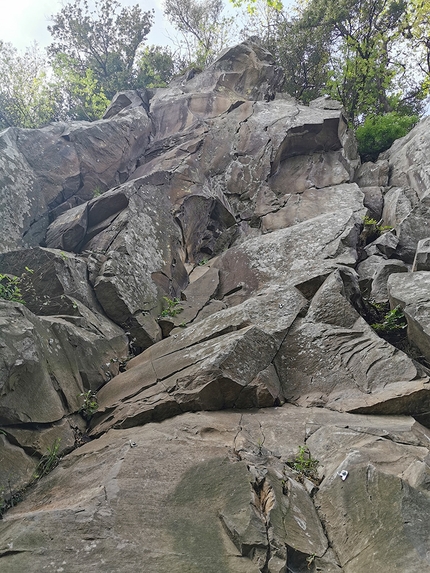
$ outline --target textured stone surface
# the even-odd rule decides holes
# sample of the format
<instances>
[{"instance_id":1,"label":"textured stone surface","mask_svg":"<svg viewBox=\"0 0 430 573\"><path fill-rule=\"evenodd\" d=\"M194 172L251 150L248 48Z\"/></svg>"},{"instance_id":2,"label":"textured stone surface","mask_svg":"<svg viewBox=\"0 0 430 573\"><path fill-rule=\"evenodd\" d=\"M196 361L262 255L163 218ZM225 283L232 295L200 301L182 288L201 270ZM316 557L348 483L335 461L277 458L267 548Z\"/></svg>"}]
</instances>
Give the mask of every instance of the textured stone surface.
<instances>
[{"instance_id":1,"label":"textured stone surface","mask_svg":"<svg viewBox=\"0 0 430 573\"><path fill-rule=\"evenodd\" d=\"M428 362L430 362L430 273L425 271L410 273L399 275L393 275L388 282L388 290L391 303L393 307L400 305L404 313L408 323L408 337L413 344L419 349Z\"/></svg>"},{"instance_id":2,"label":"textured stone surface","mask_svg":"<svg viewBox=\"0 0 430 573\"><path fill-rule=\"evenodd\" d=\"M366 571L414 573L429 569L429 444L430 408L427 263L423 239L428 239L428 119L374 163L359 166L356 143L337 103L321 97L306 108L278 90L283 75L271 56L253 40L229 49L201 74L192 69L165 88L118 93L101 122L52 125L40 130L8 129L0 135L0 205L3 242L0 246L1 294L7 298L10 276L26 304L0 302L0 511L18 497L26 498L0 520L0 570L5 573L55 571L133 572L144 566L145 572L358 573ZM403 308L409 326L399 333L374 330L369 324L385 322L387 300ZM58 469L25 491L39 461L55 444L63 458ZM365 214L394 229L369 234ZM86 399L99 404L95 415L77 413ZM315 470L305 471L311 460L319 460ZM408 272L417 250L415 272Z\"/></svg>"},{"instance_id":3,"label":"textured stone surface","mask_svg":"<svg viewBox=\"0 0 430 573\"><path fill-rule=\"evenodd\" d=\"M385 417L342 414L316 409L303 409L287 405L281 408L250 413L222 412L189 414L157 424L112 431L65 457L58 468L29 493L25 501L8 513L0 524L0 545L2 569L8 573L62 568L73 573L83 569L132 572L143 559L148 573L163 571L258 572L264 567L272 573L295 563L296 570L307 570L307 558L312 558L311 566L327 573L363 571L366 566L376 567L382 573L391 573L400 563L403 573L411 573L428 568L428 537L425 533L428 504L427 430L408 417ZM306 438L313 458L320 460L319 475L324 477L313 501L293 470L286 465ZM343 469L350 472L345 482L336 474ZM388 553L393 536L398 541Z\"/></svg>"}]
</instances>

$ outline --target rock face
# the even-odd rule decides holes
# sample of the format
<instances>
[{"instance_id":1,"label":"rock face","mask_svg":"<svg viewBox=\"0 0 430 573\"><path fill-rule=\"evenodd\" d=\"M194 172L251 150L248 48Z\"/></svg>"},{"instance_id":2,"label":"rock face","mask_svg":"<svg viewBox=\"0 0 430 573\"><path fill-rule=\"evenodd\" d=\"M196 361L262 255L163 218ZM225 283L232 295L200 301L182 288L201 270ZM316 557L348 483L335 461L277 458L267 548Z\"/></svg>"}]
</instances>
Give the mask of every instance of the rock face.
<instances>
[{"instance_id":1,"label":"rock face","mask_svg":"<svg viewBox=\"0 0 430 573\"><path fill-rule=\"evenodd\" d=\"M429 299L427 180L428 119L374 163L361 165L339 105L322 97L307 108L277 93L283 73L259 45L250 41L228 50L201 74L189 73L163 89L118 93L102 120L30 130L9 129L0 134L0 204L3 241L0 255L0 511L24 496L0 521L0 570L7 573L51 571L132 572L144 562L147 573L195 571L243 573L360 573L367 571L413 573L429 569L430 468ZM63 454L59 467L29 487L47 454Z\"/></svg>"}]
</instances>

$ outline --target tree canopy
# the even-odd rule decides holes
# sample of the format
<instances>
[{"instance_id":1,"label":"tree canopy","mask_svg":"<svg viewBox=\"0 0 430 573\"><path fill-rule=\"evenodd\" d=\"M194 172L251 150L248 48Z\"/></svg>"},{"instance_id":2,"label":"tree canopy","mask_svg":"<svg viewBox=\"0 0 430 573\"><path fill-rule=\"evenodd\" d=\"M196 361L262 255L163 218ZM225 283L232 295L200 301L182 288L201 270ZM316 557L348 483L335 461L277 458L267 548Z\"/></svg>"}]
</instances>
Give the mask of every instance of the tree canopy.
<instances>
[{"instance_id":1,"label":"tree canopy","mask_svg":"<svg viewBox=\"0 0 430 573\"><path fill-rule=\"evenodd\" d=\"M224 5L223 0L164 0L164 13L181 36L179 42L180 54L186 66L195 65L199 67L203 67L212 62L218 53L233 41L231 33L234 19L223 16Z\"/></svg>"},{"instance_id":2,"label":"tree canopy","mask_svg":"<svg viewBox=\"0 0 430 573\"><path fill-rule=\"evenodd\" d=\"M164 13L178 33L176 47L147 46L146 40L154 20L154 12L142 10L139 5L125 7L117 0L69 0L52 19L49 29L52 39L46 55L35 45L20 54L12 45L0 41L0 128L11 126L36 127L57 120L78 119L93 120L101 117L110 100L117 91L144 87L153 88L167 85L174 74L191 65L203 67L212 62L221 50L248 37L257 35L285 71L284 90L305 104L324 93L341 101L352 125L360 125L368 118L390 113L414 117L422 112L426 98L430 97L430 0L298 0L284 8L280 0L164 0ZM230 13L225 7L230 1Z\"/></svg>"},{"instance_id":3,"label":"tree canopy","mask_svg":"<svg viewBox=\"0 0 430 573\"><path fill-rule=\"evenodd\" d=\"M94 79L98 82L106 97L111 99L118 90L137 87L138 70L136 64L139 49L149 33L153 20L153 12L143 12L138 5L123 8L117 0L94 0L94 10L90 10L87 0L74 0L74 2L65 5L59 13L53 16L53 24L47 27L54 39L47 49L54 66L67 67L80 77L85 77L88 69L92 71Z\"/></svg>"},{"instance_id":4,"label":"tree canopy","mask_svg":"<svg viewBox=\"0 0 430 573\"><path fill-rule=\"evenodd\" d=\"M56 119L61 105L58 90L49 81L44 57L36 45L26 49L22 55L11 44L0 41L0 129L15 126L33 128Z\"/></svg>"}]
</instances>

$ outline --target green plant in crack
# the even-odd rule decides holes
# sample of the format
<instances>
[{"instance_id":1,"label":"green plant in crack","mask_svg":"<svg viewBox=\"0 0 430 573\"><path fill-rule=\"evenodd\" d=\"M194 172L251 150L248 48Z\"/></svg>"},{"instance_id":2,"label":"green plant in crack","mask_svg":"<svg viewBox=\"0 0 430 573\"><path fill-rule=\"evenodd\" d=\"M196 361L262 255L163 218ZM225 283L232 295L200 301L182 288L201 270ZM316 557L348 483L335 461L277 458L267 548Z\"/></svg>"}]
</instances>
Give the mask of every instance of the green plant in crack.
<instances>
[{"instance_id":1,"label":"green plant in crack","mask_svg":"<svg viewBox=\"0 0 430 573\"><path fill-rule=\"evenodd\" d=\"M363 226L362 237L366 245L372 242L384 233L393 229L393 227L388 225L384 226L374 219L367 216L363 217Z\"/></svg>"},{"instance_id":2,"label":"green plant in crack","mask_svg":"<svg viewBox=\"0 0 430 573\"><path fill-rule=\"evenodd\" d=\"M8 301L21 303L22 304L26 304L22 297L20 286L20 279L15 276L11 276L4 274L0 274L0 298Z\"/></svg>"},{"instance_id":3,"label":"green plant in crack","mask_svg":"<svg viewBox=\"0 0 430 573\"><path fill-rule=\"evenodd\" d=\"M309 478L313 480L318 480L317 468L320 462L312 457L309 448L304 445L299 447L298 453L295 458L286 464L301 475L300 476Z\"/></svg>"},{"instance_id":4,"label":"green plant in crack","mask_svg":"<svg viewBox=\"0 0 430 573\"><path fill-rule=\"evenodd\" d=\"M58 454L61 440L58 438L51 447L48 447L47 452L40 460L33 477L34 480L37 480L43 477L49 473L59 464L60 458Z\"/></svg>"},{"instance_id":5,"label":"green plant in crack","mask_svg":"<svg viewBox=\"0 0 430 573\"><path fill-rule=\"evenodd\" d=\"M314 553L310 555L306 558L307 566L307 567L309 570L315 561L316 555L316 554Z\"/></svg>"},{"instance_id":6,"label":"green plant in crack","mask_svg":"<svg viewBox=\"0 0 430 573\"><path fill-rule=\"evenodd\" d=\"M83 402L81 406L78 411L86 420L90 420L95 413L97 412L98 408L98 403L96 395L93 391L89 390L82 393L78 396L83 398Z\"/></svg>"},{"instance_id":7,"label":"green plant in crack","mask_svg":"<svg viewBox=\"0 0 430 573\"><path fill-rule=\"evenodd\" d=\"M389 333L391 332L405 329L407 325L406 319L402 310L400 306L395 307L386 313L382 322L371 324L372 328L376 331L380 333Z\"/></svg>"},{"instance_id":8,"label":"green plant in crack","mask_svg":"<svg viewBox=\"0 0 430 573\"><path fill-rule=\"evenodd\" d=\"M183 307L179 305L181 301L177 298L172 299L168 297L162 297L165 302L166 306L162 311L160 315L162 317L175 317L183 311Z\"/></svg>"}]
</instances>

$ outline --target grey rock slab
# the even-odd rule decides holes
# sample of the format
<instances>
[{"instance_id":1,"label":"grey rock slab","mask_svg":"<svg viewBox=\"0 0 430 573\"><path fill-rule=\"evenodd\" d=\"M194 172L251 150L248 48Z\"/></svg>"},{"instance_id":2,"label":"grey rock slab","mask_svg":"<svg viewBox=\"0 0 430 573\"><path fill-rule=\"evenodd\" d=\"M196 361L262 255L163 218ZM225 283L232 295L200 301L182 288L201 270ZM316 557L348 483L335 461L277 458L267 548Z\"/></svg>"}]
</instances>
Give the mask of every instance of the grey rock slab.
<instances>
[{"instance_id":1,"label":"grey rock slab","mask_svg":"<svg viewBox=\"0 0 430 573\"><path fill-rule=\"evenodd\" d=\"M358 313L344 295L345 282L338 273L333 273L323 284L314 297L305 318L297 320L284 339L275 361L275 365L281 381L285 398L298 404L323 405L330 407L351 392L360 392L365 396L386 388L391 384L401 381L411 381L419 377L417 368L408 356L377 336L371 328ZM404 392L407 396L407 385ZM352 297L355 291L351 290Z\"/></svg>"},{"instance_id":2,"label":"grey rock slab","mask_svg":"<svg viewBox=\"0 0 430 573\"><path fill-rule=\"evenodd\" d=\"M429 162L429 146L428 135L429 118L425 116L406 136L395 141L391 148L383 154L381 158L389 161L390 173L390 177L389 184L397 187L410 188L414 190L420 200L426 196L430 187L430 179L428 166Z\"/></svg>"},{"instance_id":3,"label":"grey rock slab","mask_svg":"<svg viewBox=\"0 0 430 573\"><path fill-rule=\"evenodd\" d=\"M219 270L215 268L208 268L204 274L194 280L181 294L181 300L175 309L179 312L173 316L168 316L158 319L159 324L167 322L169 330L169 334L173 327L184 326L193 321L198 319L201 310L210 302L217 292L219 285Z\"/></svg>"},{"instance_id":4,"label":"grey rock slab","mask_svg":"<svg viewBox=\"0 0 430 573\"><path fill-rule=\"evenodd\" d=\"M398 259L385 259L381 255L373 254L358 265L357 270L359 277L360 288L364 296L375 302L379 303L388 301L387 281L391 274L408 272L409 268L404 262Z\"/></svg>"},{"instance_id":5,"label":"grey rock slab","mask_svg":"<svg viewBox=\"0 0 430 573\"><path fill-rule=\"evenodd\" d=\"M387 159L381 159L375 162L367 162L361 165L357 170L354 180L361 188L371 187L376 187L378 188L388 186L390 165Z\"/></svg>"},{"instance_id":6,"label":"grey rock slab","mask_svg":"<svg viewBox=\"0 0 430 573\"><path fill-rule=\"evenodd\" d=\"M412 268L412 271L430 271L430 238L426 238L419 241L417 245L417 249L415 255Z\"/></svg>"},{"instance_id":7,"label":"grey rock slab","mask_svg":"<svg viewBox=\"0 0 430 573\"><path fill-rule=\"evenodd\" d=\"M76 412L81 405L79 395L86 389L95 389L118 372L118 360L124 359L127 350L126 339L122 333L116 332L109 339L102 336L100 330L96 333L74 325L64 319L52 317L37 317L19 303L1 302L0 307L2 362L0 373L0 423L7 425L20 424L49 423L60 420L68 413Z\"/></svg>"},{"instance_id":8,"label":"grey rock slab","mask_svg":"<svg viewBox=\"0 0 430 573\"><path fill-rule=\"evenodd\" d=\"M82 258L70 253L54 249L48 249L37 247L32 249L24 249L17 251L12 251L0 255L0 272L10 274L21 277L20 288L27 308L36 314L41 315L76 314L73 305L77 306L69 297L79 301L95 312L101 312L101 307L98 303L93 290L88 281L88 271L86 261Z\"/></svg>"},{"instance_id":9,"label":"grey rock slab","mask_svg":"<svg viewBox=\"0 0 430 573\"><path fill-rule=\"evenodd\" d=\"M391 232L383 232L380 236L370 243L365 247L364 252L369 256L377 254L381 254L389 258L395 254L399 241L396 235Z\"/></svg>"},{"instance_id":10,"label":"grey rock slab","mask_svg":"<svg viewBox=\"0 0 430 573\"><path fill-rule=\"evenodd\" d=\"M211 339L158 357L152 356L151 348L138 358L124 374L120 374L102 388L98 394L99 409L92 422L92 435L99 435L111 427L121 427L133 425L177 414L181 411L211 410L232 407L238 402L249 407L258 407L260 397L266 406L268 397L261 393L260 387L265 383L264 375L257 384L255 379L260 372L267 369L274 357L278 347L275 340L254 326L248 326L240 330ZM276 399L276 388L273 396L270 391L274 383L269 377L269 396L272 395L272 405ZM249 356L249 346L257 347L260 351ZM159 412L164 402L168 405L165 412ZM242 392L246 392L246 399L241 398ZM251 383L252 391L247 387Z\"/></svg>"},{"instance_id":11,"label":"grey rock slab","mask_svg":"<svg viewBox=\"0 0 430 573\"><path fill-rule=\"evenodd\" d=\"M88 241L83 248L95 252L91 258L91 270L90 277L93 284L97 299L107 316L130 332L131 337L136 339L136 346L145 348L159 339L160 333L154 320L162 310L163 296L175 297L188 285L188 277L182 262L185 257L182 246L181 230L170 214L171 203L165 193L151 186L143 185L137 180L120 187L115 193L127 197L128 206L110 225ZM143 318L150 313L150 319Z\"/></svg>"},{"instance_id":12,"label":"grey rock slab","mask_svg":"<svg viewBox=\"0 0 430 573\"><path fill-rule=\"evenodd\" d=\"M405 315L408 325L408 338L420 351L427 361L430 361L430 272L426 271L418 271L418 272L396 275L389 278L387 286L391 305L394 307L400 305Z\"/></svg>"},{"instance_id":13,"label":"grey rock slab","mask_svg":"<svg viewBox=\"0 0 430 573\"><path fill-rule=\"evenodd\" d=\"M113 430L69 454L51 474L39 482L22 503L8 512L0 524L0 552L4 573L38 572L48 567L79 573L86 567L95 572L132 573L143 560L147 573L195 571L238 573L257 573L266 560L272 573L296 562L306 571L306 558L313 555L316 566L326 572L359 572L359 567L372 566L368 561L372 549L379 572L388 573L401 563L403 573L414 573L427 567L425 530L428 508L425 474L418 470L425 469L427 449L418 443L421 427L409 417L342 414L315 408L303 409L287 404L280 408L241 413L232 411L188 413L160 423L122 430ZM285 465L307 438L313 458L319 459L325 475L314 505L303 486L294 481ZM344 482L334 472L345 464L351 471ZM323 553L328 543L335 549ZM421 441L427 437L422 428ZM412 525L418 533L411 536ZM283 493L283 481L289 484Z\"/></svg>"},{"instance_id":14,"label":"grey rock slab","mask_svg":"<svg viewBox=\"0 0 430 573\"><path fill-rule=\"evenodd\" d=\"M392 187L384 194L384 205L382 213L382 217L383 225L389 225L392 227L397 229L398 225L409 215L417 201L416 193L397 187Z\"/></svg>"},{"instance_id":15,"label":"grey rock slab","mask_svg":"<svg viewBox=\"0 0 430 573\"><path fill-rule=\"evenodd\" d=\"M155 426L112 434L75 451L44 482L39 484L27 517L22 504L18 513L9 512L7 530L1 524L2 538L0 545L3 550L11 543L14 550L2 558L2 565L8 573L13 573L23 567L29 571L40 571L44 565L53 562L73 573L88 567L93 571L135 571L137 563L144 561L147 572L197 570L205 569L209 572L257 573L259 569L248 557L241 555L225 532L218 516L219 510L233 502L248 509L253 498L245 462L233 463L228 460L226 446L230 445L239 420L239 414L223 420L199 424L197 419L186 420L178 427L176 422L167 426ZM178 446L184 439L189 444L178 458ZM27 522L27 534L21 529L20 522L23 517ZM59 498L53 493L60 490L64 493ZM64 535L71 554L64 547ZM137 503L142 494L146 503ZM75 480L83 471L83 480ZM160 504L166 507L160 515ZM130 440L137 445L130 448ZM75 478L69 479L70 471Z\"/></svg>"},{"instance_id":16,"label":"grey rock slab","mask_svg":"<svg viewBox=\"0 0 430 573\"><path fill-rule=\"evenodd\" d=\"M49 212L64 204L64 209L69 209L74 197L83 200L91 199L94 192L103 191L125 181L136 167L137 159L147 147L151 128L151 123L143 107L134 107L110 119L93 122L75 122L68 124L56 123L41 129L29 130L12 128L2 133L2 162L0 167L4 183L2 187L2 211L6 216L2 218L3 236L7 237L1 251L7 251L26 246L37 246L43 240L45 232L50 222L48 216Z\"/></svg>"},{"instance_id":17,"label":"grey rock slab","mask_svg":"<svg viewBox=\"0 0 430 573\"><path fill-rule=\"evenodd\" d=\"M150 95L146 89L139 90L127 90L119 92L115 95L103 116L103 119L108 119L119 113L129 107L142 107L146 110L148 110L149 104L149 97Z\"/></svg>"},{"instance_id":18,"label":"grey rock slab","mask_svg":"<svg viewBox=\"0 0 430 573\"><path fill-rule=\"evenodd\" d=\"M337 212L319 216L285 229L281 229L256 238L252 238L228 250L216 264L220 271L220 298L235 290L243 300L255 293L265 285L285 285L296 286L329 273L340 265L354 265L357 257L355 248L357 243L360 218L349 209L344 209Z\"/></svg>"},{"instance_id":19,"label":"grey rock slab","mask_svg":"<svg viewBox=\"0 0 430 573\"><path fill-rule=\"evenodd\" d=\"M369 217L374 219L377 221L381 220L384 203L384 197L382 191L382 187L370 186L372 187L360 187L364 195L364 206L368 209L369 213Z\"/></svg>"},{"instance_id":20,"label":"grey rock slab","mask_svg":"<svg viewBox=\"0 0 430 573\"><path fill-rule=\"evenodd\" d=\"M18 130L14 128L10 128L0 133L0 146L1 150L0 163L0 207L2 215L0 220L1 238L0 250L4 252L22 247L24 243L22 236L29 229L32 222L37 218L42 219L41 227L35 237L29 237L30 244L37 244L43 237L48 221L46 201L36 193L31 193L36 177L24 156L17 148L16 142ZM44 217L39 213L45 213Z\"/></svg>"},{"instance_id":21,"label":"grey rock slab","mask_svg":"<svg viewBox=\"0 0 430 573\"><path fill-rule=\"evenodd\" d=\"M411 263L413 262L415 254L419 241L427 238L428 234L428 223L430 216L430 196L425 196L419 203L415 205L407 216L397 225L396 229L399 241L399 252L404 260Z\"/></svg>"},{"instance_id":22,"label":"grey rock slab","mask_svg":"<svg viewBox=\"0 0 430 573\"><path fill-rule=\"evenodd\" d=\"M386 573L394 570L411 571L426 569L429 564L428 551L429 539L425 532L426 528L417 511L417 504L426 511L429 506L428 480L430 476L430 468L426 462L428 447L406 446L353 427L326 426L313 433L307 443L314 457L319 460L325 477L315 498L319 512L326 526L326 532L344 570L348 573L359 572L371 567ZM338 474L342 471L349 472L343 481ZM418 467L425 471L420 473L421 479L416 479Z\"/></svg>"},{"instance_id":23,"label":"grey rock slab","mask_svg":"<svg viewBox=\"0 0 430 573\"><path fill-rule=\"evenodd\" d=\"M75 446L77 430L83 428L84 424L70 418L60 420L52 424L34 429L30 427L21 426L7 427L3 430L9 441L22 448L28 453L30 453L36 461L35 454L40 457L46 455L49 449L52 449L54 445L58 444L58 455L60 456L73 450Z\"/></svg>"},{"instance_id":24,"label":"grey rock slab","mask_svg":"<svg viewBox=\"0 0 430 573\"><path fill-rule=\"evenodd\" d=\"M344 209L350 209L359 216L364 217L365 211L363 204L363 194L356 184L345 184L318 189L314 188L308 189L299 194L291 194L286 186L285 190L287 194L282 202L284 206L278 210L262 217L262 229L263 233L271 232L275 230L292 226L325 214L329 214Z\"/></svg>"},{"instance_id":25,"label":"grey rock slab","mask_svg":"<svg viewBox=\"0 0 430 573\"><path fill-rule=\"evenodd\" d=\"M321 188L344 184L350 181L350 174L349 165L342 155L340 151L328 151L306 155L289 157L282 162L278 169L272 176L268 182L269 186L278 196L282 196L288 193L301 193L310 188Z\"/></svg>"},{"instance_id":26,"label":"grey rock slab","mask_svg":"<svg viewBox=\"0 0 430 573\"><path fill-rule=\"evenodd\" d=\"M77 396L83 389L78 370L65 363L60 342L49 327L20 304L0 302L1 319L2 357L1 382L0 419L2 424L33 423L45 423L60 420L70 407L78 408ZM67 393L71 399L71 404L64 405L62 391Z\"/></svg>"}]
</instances>

